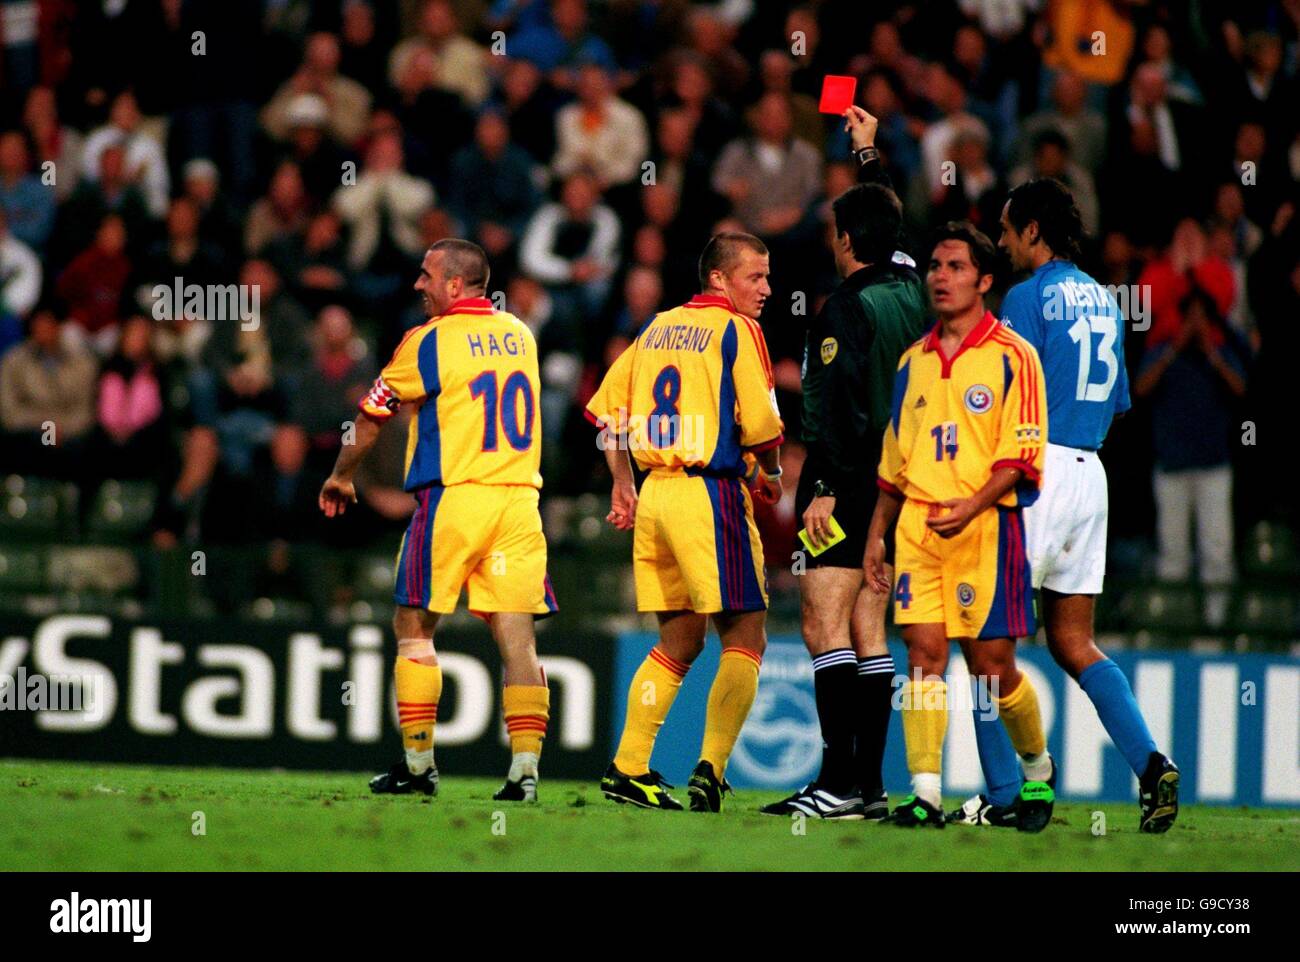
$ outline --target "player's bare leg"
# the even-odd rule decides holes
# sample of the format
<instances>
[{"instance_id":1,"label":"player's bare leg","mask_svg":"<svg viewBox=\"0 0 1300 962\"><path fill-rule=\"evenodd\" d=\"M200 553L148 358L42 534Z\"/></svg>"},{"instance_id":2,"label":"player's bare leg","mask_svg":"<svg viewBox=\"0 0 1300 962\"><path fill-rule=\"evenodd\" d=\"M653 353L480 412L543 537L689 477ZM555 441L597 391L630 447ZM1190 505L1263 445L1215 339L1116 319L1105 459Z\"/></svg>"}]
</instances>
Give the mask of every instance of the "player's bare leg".
<instances>
[{"instance_id":1,"label":"player's bare leg","mask_svg":"<svg viewBox=\"0 0 1300 962\"><path fill-rule=\"evenodd\" d=\"M615 757L602 779L602 793L612 801L665 810L681 810L682 806L665 789L673 787L649 767L655 739L669 711L687 671L703 649L708 617L688 610L657 612L661 637L636 672L629 687L625 723Z\"/></svg>"},{"instance_id":2,"label":"player's bare leg","mask_svg":"<svg viewBox=\"0 0 1300 962\"><path fill-rule=\"evenodd\" d=\"M908 652L908 674L902 689L902 717L908 766L911 775L913 792L882 821L900 827L944 827L944 818L941 808L941 763L947 720L947 690L944 678L949 656L949 644L944 623L924 623L903 625L902 633Z\"/></svg>"},{"instance_id":3,"label":"player's bare leg","mask_svg":"<svg viewBox=\"0 0 1300 962\"><path fill-rule=\"evenodd\" d=\"M1111 740L1126 758L1139 780L1140 831L1160 834L1172 826L1177 816L1180 773L1176 765L1158 750L1142 715L1127 679L1120 670L1095 644L1093 626L1095 595L1063 594L1044 588L1042 594L1045 629L1049 648L1055 661L1078 683L1091 700Z\"/></svg>"},{"instance_id":4,"label":"player's bare leg","mask_svg":"<svg viewBox=\"0 0 1300 962\"><path fill-rule=\"evenodd\" d=\"M766 610L738 613L719 613L712 616L722 643L722 655L708 698L704 733L700 760L692 774L689 785L691 811L718 813L721 809L722 797L730 788L724 777L728 760L751 708L757 691L760 665L766 645Z\"/></svg>"},{"instance_id":5,"label":"player's bare leg","mask_svg":"<svg viewBox=\"0 0 1300 962\"><path fill-rule=\"evenodd\" d=\"M886 643L886 617L890 602L890 594L874 592L864 585L859 591L851 616L850 634L857 661L856 734L854 752L854 765L864 802L864 818L884 817L887 812L888 800L883 781L883 760L893 707L892 700L895 666ZM893 581L893 567L887 563L884 567L886 577Z\"/></svg>"},{"instance_id":6,"label":"player's bare leg","mask_svg":"<svg viewBox=\"0 0 1300 962\"><path fill-rule=\"evenodd\" d=\"M438 614L414 607L398 606L393 621L398 649L394 672L399 718L405 757L386 772L370 780L371 791L378 794L404 794L418 791L428 795L437 795L438 775L434 759L434 733L438 703L442 687L442 677L433 643Z\"/></svg>"},{"instance_id":7,"label":"player's bare leg","mask_svg":"<svg viewBox=\"0 0 1300 962\"><path fill-rule=\"evenodd\" d=\"M1020 672L1015 660L1015 640L1008 638L991 639L961 639L960 642L971 676L984 684L992 695L1003 725L1021 761L1026 778L1017 802L1017 829L1027 832L1039 832L1049 824L1054 801L1055 767L1047 748L1036 691L1027 676Z\"/></svg>"},{"instance_id":8,"label":"player's bare leg","mask_svg":"<svg viewBox=\"0 0 1300 962\"><path fill-rule=\"evenodd\" d=\"M537 658L533 614L499 612L489 615L489 625L504 665L503 711L511 745L512 758L506 784L493 796L494 800L534 802L537 797L538 768L542 744L549 719L549 694L544 673Z\"/></svg>"}]
</instances>

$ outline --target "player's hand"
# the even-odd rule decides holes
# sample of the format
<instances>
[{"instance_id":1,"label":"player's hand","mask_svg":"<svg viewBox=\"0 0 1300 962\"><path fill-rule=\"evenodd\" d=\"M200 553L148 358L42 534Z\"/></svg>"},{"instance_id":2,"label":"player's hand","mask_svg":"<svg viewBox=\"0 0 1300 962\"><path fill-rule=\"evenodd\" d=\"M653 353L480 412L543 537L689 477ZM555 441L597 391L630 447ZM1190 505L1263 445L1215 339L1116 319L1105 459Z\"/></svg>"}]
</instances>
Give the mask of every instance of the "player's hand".
<instances>
[{"instance_id":1,"label":"player's hand","mask_svg":"<svg viewBox=\"0 0 1300 962\"><path fill-rule=\"evenodd\" d=\"M783 488L779 477L773 478L760 470L754 484L750 490L753 497L766 504L773 505L780 501L783 494Z\"/></svg>"},{"instance_id":2,"label":"player's hand","mask_svg":"<svg viewBox=\"0 0 1300 962\"><path fill-rule=\"evenodd\" d=\"M318 500L321 511L329 518L344 514L348 504L358 502L353 481L340 479L332 475L324 482Z\"/></svg>"},{"instance_id":3,"label":"player's hand","mask_svg":"<svg viewBox=\"0 0 1300 962\"><path fill-rule=\"evenodd\" d=\"M814 547L820 548L824 543L828 543L832 535L830 524L830 519L836 505L836 497L815 497L803 514L802 519L805 530Z\"/></svg>"},{"instance_id":4,"label":"player's hand","mask_svg":"<svg viewBox=\"0 0 1300 962\"><path fill-rule=\"evenodd\" d=\"M937 505L947 513L937 513L927 519L926 523L929 528L944 538L951 538L961 533L978 512L978 506L973 498L947 500Z\"/></svg>"},{"instance_id":5,"label":"player's hand","mask_svg":"<svg viewBox=\"0 0 1300 962\"><path fill-rule=\"evenodd\" d=\"M631 482L615 482L612 489L611 498L611 510L606 518L618 530L626 531L634 529L638 497L635 487Z\"/></svg>"},{"instance_id":6,"label":"player's hand","mask_svg":"<svg viewBox=\"0 0 1300 962\"><path fill-rule=\"evenodd\" d=\"M845 131L850 134L853 149L857 150L865 147L874 146L874 141L878 125L878 119L859 106L851 105L844 112L845 124Z\"/></svg>"},{"instance_id":7,"label":"player's hand","mask_svg":"<svg viewBox=\"0 0 1300 962\"><path fill-rule=\"evenodd\" d=\"M886 550L885 542L883 537L868 541L864 554L863 566L864 576L866 583L872 591L878 594L888 594L892 589L892 579L890 571L885 562Z\"/></svg>"}]
</instances>

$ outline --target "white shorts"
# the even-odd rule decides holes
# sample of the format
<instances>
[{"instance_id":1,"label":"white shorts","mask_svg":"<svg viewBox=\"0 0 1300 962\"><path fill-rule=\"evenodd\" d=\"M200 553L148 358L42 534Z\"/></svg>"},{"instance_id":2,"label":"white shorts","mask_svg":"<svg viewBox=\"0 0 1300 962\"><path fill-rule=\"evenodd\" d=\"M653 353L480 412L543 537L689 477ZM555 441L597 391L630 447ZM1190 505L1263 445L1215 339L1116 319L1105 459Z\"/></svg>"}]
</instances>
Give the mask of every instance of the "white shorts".
<instances>
[{"instance_id":1,"label":"white shorts","mask_svg":"<svg viewBox=\"0 0 1300 962\"><path fill-rule=\"evenodd\" d=\"M1048 589L1058 593L1096 595L1102 592L1105 571L1108 512L1108 491L1105 470L1096 452L1050 444L1046 448L1042 490L1035 504L1025 509L1026 545L1034 587Z\"/></svg>"}]
</instances>

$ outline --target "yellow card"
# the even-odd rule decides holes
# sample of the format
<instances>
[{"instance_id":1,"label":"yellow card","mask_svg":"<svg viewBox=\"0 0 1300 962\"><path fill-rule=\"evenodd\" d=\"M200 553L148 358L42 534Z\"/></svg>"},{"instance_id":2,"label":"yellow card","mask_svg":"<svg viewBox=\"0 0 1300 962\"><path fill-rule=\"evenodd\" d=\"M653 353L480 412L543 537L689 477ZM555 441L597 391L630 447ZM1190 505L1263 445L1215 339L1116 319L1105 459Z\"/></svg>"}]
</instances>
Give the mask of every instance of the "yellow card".
<instances>
[{"instance_id":1,"label":"yellow card","mask_svg":"<svg viewBox=\"0 0 1300 962\"><path fill-rule=\"evenodd\" d=\"M815 547L810 540L806 528L799 528L798 537L811 556L816 557L833 546L846 538L846 534L833 515L828 519L832 537L820 547Z\"/></svg>"}]
</instances>

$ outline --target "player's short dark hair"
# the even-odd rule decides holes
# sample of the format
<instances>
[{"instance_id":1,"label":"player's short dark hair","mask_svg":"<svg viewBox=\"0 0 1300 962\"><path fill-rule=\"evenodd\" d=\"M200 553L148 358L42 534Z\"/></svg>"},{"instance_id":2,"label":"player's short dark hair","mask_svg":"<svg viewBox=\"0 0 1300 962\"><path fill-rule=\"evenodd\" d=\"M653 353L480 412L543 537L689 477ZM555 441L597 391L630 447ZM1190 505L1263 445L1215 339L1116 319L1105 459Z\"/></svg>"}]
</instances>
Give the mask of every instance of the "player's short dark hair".
<instances>
[{"instance_id":1,"label":"player's short dark hair","mask_svg":"<svg viewBox=\"0 0 1300 962\"><path fill-rule=\"evenodd\" d=\"M1072 195L1066 186L1054 178L1037 178L1015 188L1009 193L1008 220L1019 233L1032 221L1037 222L1040 238L1051 250L1053 254L1073 261L1079 259L1083 230L1080 211Z\"/></svg>"},{"instance_id":2,"label":"player's short dark hair","mask_svg":"<svg viewBox=\"0 0 1300 962\"><path fill-rule=\"evenodd\" d=\"M968 220L948 222L935 230L932 236L929 249L933 253L934 248L944 241L953 240L964 242L968 245L971 259L980 276L994 274L997 261L997 250L990 238L977 228Z\"/></svg>"},{"instance_id":3,"label":"player's short dark hair","mask_svg":"<svg viewBox=\"0 0 1300 962\"><path fill-rule=\"evenodd\" d=\"M843 192L832 204L836 234L847 234L855 259L864 264L884 263L889 261L898 247L902 223L902 205L894 191L880 184L857 184Z\"/></svg>"},{"instance_id":4,"label":"player's short dark hair","mask_svg":"<svg viewBox=\"0 0 1300 962\"><path fill-rule=\"evenodd\" d=\"M456 238L447 238L430 245L429 252L442 252L442 280L446 281L456 277L463 278L465 289L486 291L490 273L487 255L479 245L467 240Z\"/></svg>"},{"instance_id":5,"label":"player's short dark hair","mask_svg":"<svg viewBox=\"0 0 1300 962\"><path fill-rule=\"evenodd\" d=\"M713 236L706 245L699 260L698 273L701 290L707 290L709 285L709 276L713 270L720 270L725 274L735 267L742 249L748 249L759 255L768 255L768 249L761 239L751 234L737 231L724 231Z\"/></svg>"}]
</instances>

